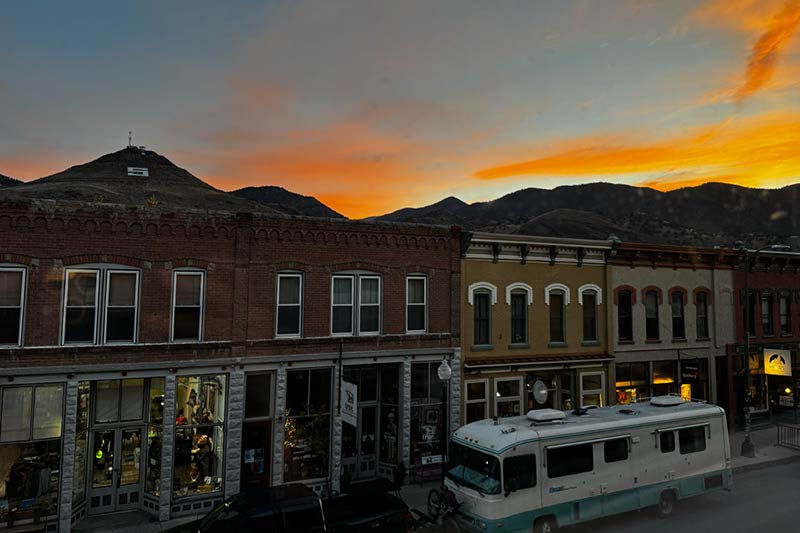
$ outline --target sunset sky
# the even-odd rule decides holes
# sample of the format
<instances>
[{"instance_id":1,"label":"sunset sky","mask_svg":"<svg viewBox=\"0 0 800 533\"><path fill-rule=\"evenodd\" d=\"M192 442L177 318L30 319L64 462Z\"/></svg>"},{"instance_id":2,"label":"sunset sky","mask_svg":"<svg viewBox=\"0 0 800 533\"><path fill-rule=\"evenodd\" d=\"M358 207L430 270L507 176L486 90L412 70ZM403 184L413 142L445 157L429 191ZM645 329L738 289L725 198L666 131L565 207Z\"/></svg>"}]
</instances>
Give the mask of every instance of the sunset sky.
<instances>
[{"instance_id":1,"label":"sunset sky","mask_svg":"<svg viewBox=\"0 0 800 533\"><path fill-rule=\"evenodd\" d=\"M346 216L358 218L431 203L452 195L468 202L488 200L519 189L604 181L648 186L663 190L714 181L773 188L800 181L800 0L764 0L430 1L220 1L146 2L3 0L0 11L0 173L29 181L123 148L132 129L135 144L148 146L221 190L270 184L315 197Z\"/></svg>"}]
</instances>

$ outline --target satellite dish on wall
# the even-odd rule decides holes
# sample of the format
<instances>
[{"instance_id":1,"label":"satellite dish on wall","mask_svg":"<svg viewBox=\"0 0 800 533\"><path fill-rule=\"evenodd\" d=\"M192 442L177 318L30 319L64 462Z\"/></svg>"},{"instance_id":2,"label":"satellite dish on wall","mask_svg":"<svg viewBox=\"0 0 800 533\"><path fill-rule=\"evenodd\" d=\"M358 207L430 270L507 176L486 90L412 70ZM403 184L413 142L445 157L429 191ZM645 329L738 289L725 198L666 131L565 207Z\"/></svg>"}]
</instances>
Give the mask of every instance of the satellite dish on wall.
<instances>
[{"instance_id":1,"label":"satellite dish on wall","mask_svg":"<svg viewBox=\"0 0 800 533\"><path fill-rule=\"evenodd\" d=\"M543 404L546 402L548 395L548 389L545 383L538 379L533 386L533 394L534 398L538 404Z\"/></svg>"}]
</instances>

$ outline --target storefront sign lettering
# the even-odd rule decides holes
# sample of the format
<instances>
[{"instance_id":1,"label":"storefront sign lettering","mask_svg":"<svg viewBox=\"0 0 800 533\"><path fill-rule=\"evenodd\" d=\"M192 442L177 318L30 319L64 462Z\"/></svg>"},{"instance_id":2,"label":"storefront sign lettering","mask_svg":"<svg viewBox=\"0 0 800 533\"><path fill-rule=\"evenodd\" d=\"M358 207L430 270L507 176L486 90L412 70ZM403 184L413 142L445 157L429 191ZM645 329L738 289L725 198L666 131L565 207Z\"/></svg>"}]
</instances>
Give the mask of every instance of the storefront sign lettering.
<instances>
[{"instance_id":1,"label":"storefront sign lettering","mask_svg":"<svg viewBox=\"0 0 800 533\"><path fill-rule=\"evenodd\" d=\"M771 375L788 376L792 376L791 353L789 350L784 350L770 349L764 348L764 363L765 373Z\"/></svg>"}]
</instances>

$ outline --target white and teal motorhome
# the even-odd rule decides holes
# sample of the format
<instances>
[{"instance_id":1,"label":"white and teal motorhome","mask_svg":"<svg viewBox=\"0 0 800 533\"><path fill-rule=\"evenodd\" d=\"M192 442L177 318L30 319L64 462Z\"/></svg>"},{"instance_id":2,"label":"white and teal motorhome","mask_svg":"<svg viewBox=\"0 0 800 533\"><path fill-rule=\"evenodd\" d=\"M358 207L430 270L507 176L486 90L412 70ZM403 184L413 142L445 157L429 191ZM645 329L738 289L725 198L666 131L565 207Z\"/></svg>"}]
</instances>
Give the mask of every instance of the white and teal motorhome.
<instances>
[{"instance_id":1,"label":"white and teal motorhome","mask_svg":"<svg viewBox=\"0 0 800 533\"><path fill-rule=\"evenodd\" d=\"M546 409L532 411L525 416L475 422L457 429L450 442L446 486L461 504L458 510L458 521L477 531L523 531L548 532L558 527L655 505L661 515L668 515L677 500L732 486L730 446L725 414L722 408L703 403L686 401L677 396L654 397L650 402L580 410L581 414Z\"/></svg>"}]
</instances>

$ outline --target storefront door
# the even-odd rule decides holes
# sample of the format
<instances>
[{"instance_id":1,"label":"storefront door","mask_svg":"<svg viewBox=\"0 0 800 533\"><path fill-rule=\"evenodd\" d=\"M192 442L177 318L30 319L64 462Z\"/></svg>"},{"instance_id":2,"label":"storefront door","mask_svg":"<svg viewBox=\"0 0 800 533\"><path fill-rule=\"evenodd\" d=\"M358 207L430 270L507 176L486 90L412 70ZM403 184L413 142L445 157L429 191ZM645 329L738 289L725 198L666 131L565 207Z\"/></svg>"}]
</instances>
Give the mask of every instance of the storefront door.
<instances>
[{"instance_id":1,"label":"storefront door","mask_svg":"<svg viewBox=\"0 0 800 533\"><path fill-rule=\"evenodd\" d=\"M92 432L91 465L90 478L89 513L94 514L135 509L140 508L142 488L141 463L143 427L119 428L97 429Z\"/></svg>"},{"instance_id":2,"label":"storefront door","mask_svg":"<svg viewBox=\"0 0 800 533\"><path fill-rule=\"evenodd\" d=\"M373 478L376 474L377 452L377 419L378 407L374 406L359 407L359 438L360 448L357 458L357 479Z\"/></svg>"}]
</instances>

